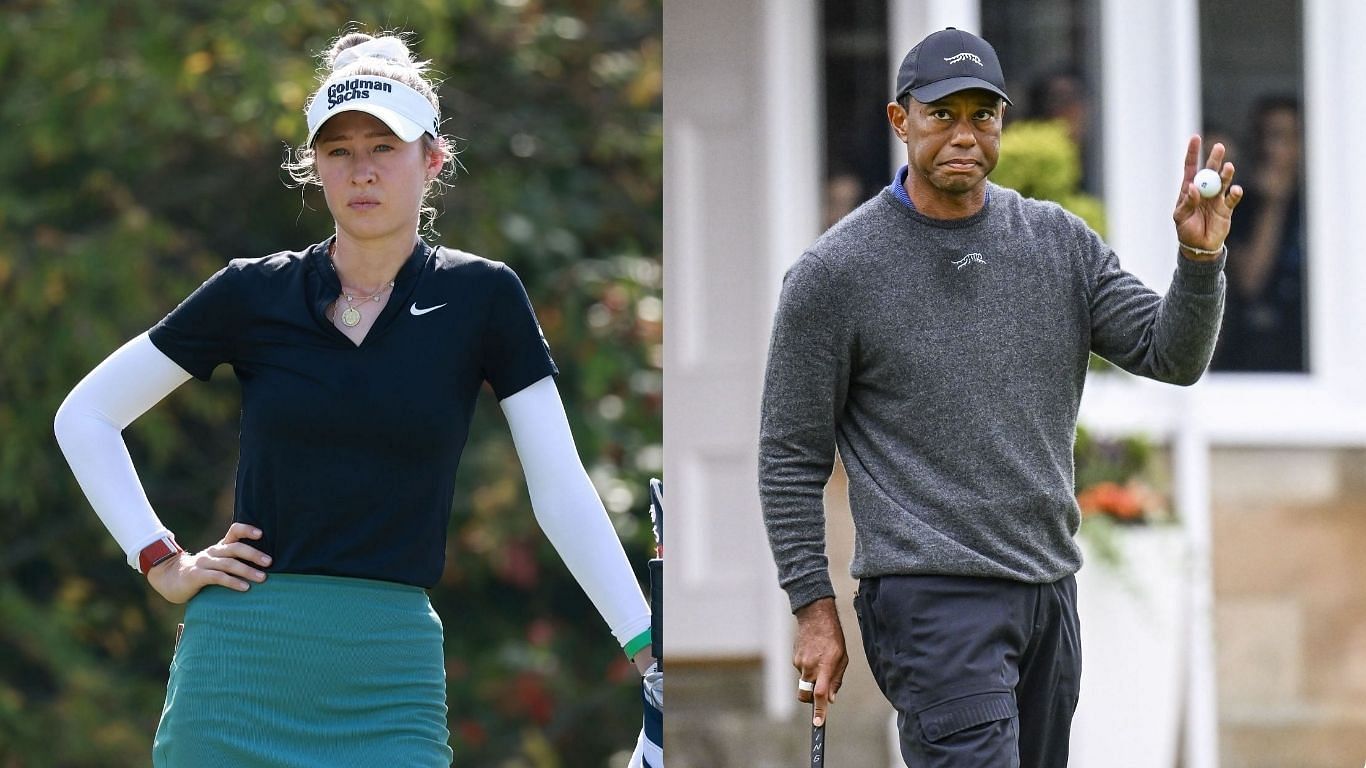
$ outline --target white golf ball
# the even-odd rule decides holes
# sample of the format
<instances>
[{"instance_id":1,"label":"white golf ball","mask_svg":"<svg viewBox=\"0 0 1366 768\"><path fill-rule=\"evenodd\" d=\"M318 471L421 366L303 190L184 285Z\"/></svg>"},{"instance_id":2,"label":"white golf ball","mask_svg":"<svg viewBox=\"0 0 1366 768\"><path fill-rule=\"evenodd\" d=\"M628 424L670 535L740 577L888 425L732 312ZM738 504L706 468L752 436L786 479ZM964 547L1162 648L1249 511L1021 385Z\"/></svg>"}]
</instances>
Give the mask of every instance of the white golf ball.
<instances>
[{"instance_id":1,"label":"white golf ball","mask_svg":"<svg viewBox=\"0 0 1366 768\"><path fill-rule=\"evenodd\" d=\"M1218 173L1212 169L1207 168L1199 171L1194 177L1194 181L1201 196L1205 198L1210 198L1220 193L1222 186L1222 181Z\"/></svg>"}]
</instances>

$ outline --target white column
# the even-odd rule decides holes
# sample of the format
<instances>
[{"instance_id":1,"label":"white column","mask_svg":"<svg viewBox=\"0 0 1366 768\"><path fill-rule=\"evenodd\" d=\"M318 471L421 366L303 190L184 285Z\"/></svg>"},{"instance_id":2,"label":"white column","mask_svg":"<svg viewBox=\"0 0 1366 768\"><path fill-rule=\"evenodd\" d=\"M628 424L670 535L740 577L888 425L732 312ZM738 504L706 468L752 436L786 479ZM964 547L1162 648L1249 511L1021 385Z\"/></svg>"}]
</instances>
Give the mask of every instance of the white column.
<instances>
[{"instance_id":1,"label":"white column","mask_svg":"<svg viewBox=\"0 0 1366 768\"><path fill-rule=\"evenodd\" d=\"M980 0L928 0L924 2L908 2L904 0L888 0L889 33L888 38L890 65L894 72L909 49L930 33L950 26L980 35Z\"/></svg>"},{"instance_id":2,"label":"white column","mask_svg":"<svg viewBox=\"0 0 1366 768\"><path fill-rule=\"evenodd\" d=\"M980 35L980 0L928 0L921 2L906 0L888 0L888 67L893 79L906 53L928 34L950 26ZM888 128L890 173L906 163L906 149Z\"/></svg>"},{"instance_id":3,"label":"white column","mask_svg":"<svg viewBox=\"0 0 1366 768\"><path fill-rule=\"evenodd\" d=\"M766 354L771 323L784 272L820 234L823 128L820 109L824 94L821 65L823 53L817 28L819 11L815 0L762 0L764 124L762 128L764 160L763 187L766 193L762 219L765 234L763 255L768 265L767 298L755 342ZM763 687L766 712L773 718L789 718L797 703L794 698L795 672L791 663L794 622L786 595L778 587L770 556L766 555L770 577L764 595Z\"/></svg>"},{"instance_id":4,"label":"white column","mask_svg":"<svg viewBox=\"0 0 1366 768\"><path fill-rule=\"evenodd\" d=\"M1165 291L1176 262L1176 238L1170 216L1180 188L1186 142L1199 128L1199 61L1196 0L1154 0L1145 3L1128 0L1101 0L1102 82L1104 189L1108 223L1108 242L1116 250L1124 266L1158 291Z\"/></svg>"},{"instance_id":5,"label":"white column","mask_svg":"<svg viewBox=\"0 0 1366 768\"><path fill-rule=\"evenodd\" d=\"M1315 379L1325 381L1344 398L1366 404L1366 395L1359 383L1366 374L1366 354L1348 352L1366 349L1366 311L1360 298L1366 281L1366 261L1359 257L1362 251L1359 223L1366 208L1366 195L1358 181L1366 171L1366 146L1346 138L1366 122L1366 104L1357 95L1366 73L1366 52L1361 42L1366 32L1366 5L1356 0L1323 0L1304 3L1305 53L1304 71L1306 175L1308 230L1309 343L1311 368Z\"/></svg>"},{"instance_id":6,"label":"white column","mask_svg":"<svg viewBox=\"0 0 1366 768\"><path fill-rule=\"evenodd\" d=\"M767 220L773 170L767 156L766 101L774 91L794 92L787 82L774 82L764 58L765 34L760 1L698 0L665 6L665 76L664 219L665 279L665 479L669 489L670 535L668 645L675 659L755 659L764 653L772 625L765 611L777 584L762 525L756 478L759 395L766 344L763 333L771 322L771 276ZM794 69L809 56L795 56Z\"/></svg>"},{"instance_id":7,"label":"white column","mask_svg":"<svg viewBox=\"0 0 1366 768\"><path fill-rule=\"evenodd\" d=\"M1186 533L1189 564L1189 639L1187 651L1187 685L1184 765L1188 768L1218 768L1218 721L1213 619L1211 490L1209 461L1210 443L1194 414L1188 412L1175 434L1174 459L1175 501ZM1194 407L1195 401L1188 399L1186 403Z\"/></svg>"},{"instance_id":8,"label":"white column","mask_svg":"<svg viewBox=\"0 0 1366 768\"><path fill-rule=\"evenodd\" d=\"M980 36L980 0L928 0L924 5L926 12L926 34L952 26Z\"/></svg>"},{"instance_id":9,"label":"white column","mask_svg":"<svg viewBox=\"0 0 1366 768\"><path fill-rule=\"evenodd\" d=\"M765 319L771 321L781 286L781 277L820 233L824 131L823 114L824 83L822 62L824 53L817 27L820 15L816 0L762 0L763 92L762 148L766 171L763 183L766 194L762 220L766 238L765 256L770 267L769 298ZM771 322L764 322L761 331L763 348L766 352Z\"/></svg>"},{"instance_id":10,"label":"white column","mask_svg":"<svg viewBox=\"0 0 1366 768\"><path fill-rule=\"evenodd\" d=\"M1104 188L1108 222L1108 240L1125 267L1158 291L1167 290L1177 257L1175 232L1170 217L1180 186L1187 140L1200 129L1200 59L1198 27L1198 0L1155 0L1141 4L1124 0L1101 0L1101 21ZM1193 411L1198 401L1183 390L1178 395L1175 453L1176 496L1188 538L1191 567L1189 667L1185 764L1190 768L1216 768L1218 759L1218 729L1213 646L1208 442Z\"/></svg>"}]
</instances>

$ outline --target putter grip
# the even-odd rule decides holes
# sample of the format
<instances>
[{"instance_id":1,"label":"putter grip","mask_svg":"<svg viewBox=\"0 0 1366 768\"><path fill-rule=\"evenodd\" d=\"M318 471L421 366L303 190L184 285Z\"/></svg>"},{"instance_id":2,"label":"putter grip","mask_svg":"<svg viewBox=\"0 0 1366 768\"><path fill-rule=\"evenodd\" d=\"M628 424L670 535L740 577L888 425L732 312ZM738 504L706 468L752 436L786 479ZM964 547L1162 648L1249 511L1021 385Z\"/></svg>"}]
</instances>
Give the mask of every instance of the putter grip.
<instances>
[{"instance_id":1,"label":"putter grip","mask_svg":"<svg viewBox=\"0 0 1366 768\"><path fill-rule=\"evenodd\" d=\"M811 768L823 768L824 764L825 750L825 729L824 725L818 726L812 726L811 741L810 764Z\"/></svg>"},{"instance_id":2,"label":"putter grip","mask_svg":"<svg viewBox=\"0 0 1366 768\"><path fill-rule=\"evenodd\" d=\"M662 670L664 657L663 624L664 610L663 601L664 589L663 560L659 558L648 561L650 585L651 625L652 653L659 662Z\"/></svg>"}]
</instances>

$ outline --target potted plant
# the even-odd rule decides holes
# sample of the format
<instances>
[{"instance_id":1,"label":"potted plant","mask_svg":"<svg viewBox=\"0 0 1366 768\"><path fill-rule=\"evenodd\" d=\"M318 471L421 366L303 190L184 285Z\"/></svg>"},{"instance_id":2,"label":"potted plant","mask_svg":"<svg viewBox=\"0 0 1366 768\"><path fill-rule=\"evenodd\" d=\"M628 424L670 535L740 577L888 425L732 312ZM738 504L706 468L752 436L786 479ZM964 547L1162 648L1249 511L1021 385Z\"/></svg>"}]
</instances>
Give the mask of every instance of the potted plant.
<instances>
[{"instance_id":1,"label":"potted plant","mask_svg":"<svg viewBox=\"0 0 1366 768\"><path fill-rule=\"evenodd\" d=\"M1074 446L1075 485L1077 502L1083 516L1079 534L1088 553L1103 566L1123 573L1124 554L1119 540L1123 532L1148 525L1169 525L1175 522L1165 489L1169 482L1150 442L1142 436L1132 435L1111 439L1098 438L1079 425Z\"/></svg>"}]
</instances>

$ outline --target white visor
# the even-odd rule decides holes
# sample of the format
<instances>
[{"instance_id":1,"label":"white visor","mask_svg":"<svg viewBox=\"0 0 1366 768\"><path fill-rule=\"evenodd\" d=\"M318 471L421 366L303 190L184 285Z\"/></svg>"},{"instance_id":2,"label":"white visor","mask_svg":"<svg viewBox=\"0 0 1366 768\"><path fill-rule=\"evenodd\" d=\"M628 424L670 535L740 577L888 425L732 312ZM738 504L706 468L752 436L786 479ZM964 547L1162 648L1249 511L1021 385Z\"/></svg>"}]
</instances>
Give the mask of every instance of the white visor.
<instances>
[{"instance_id":1,"label":"white visor","mask_svg":"<svg viewBox=\"0 0 1366 768\"><path fill-rule=\"evenodd\" d=\"M413 142L425 132L437 136L439 132L439 116L428 99L412 88L396 80L372 75L333 75L318 89L307 112L308 135L305 146L312 146L319 130L328 119L345 111L360 111L380 119L402 142Z\"/></svg>"}]
</instances>

